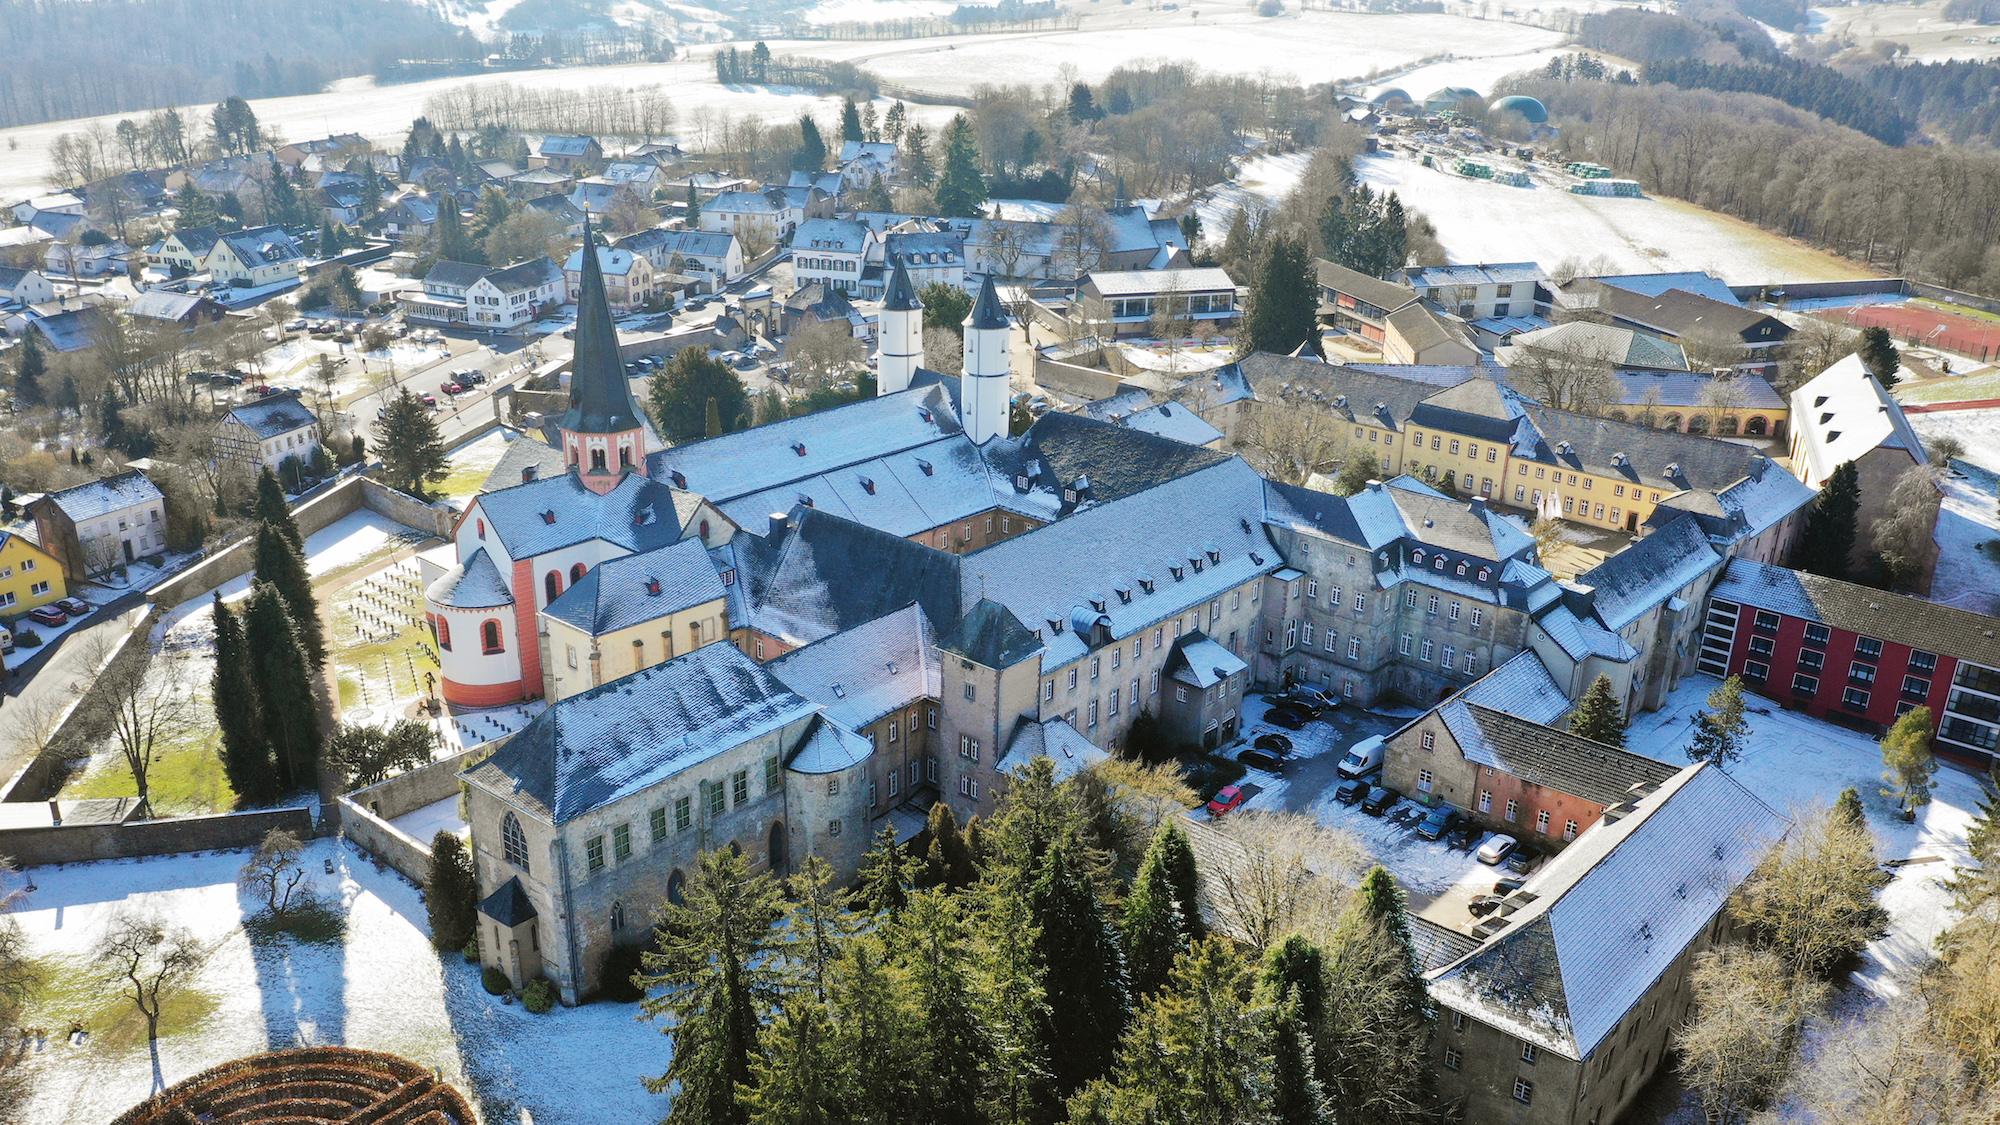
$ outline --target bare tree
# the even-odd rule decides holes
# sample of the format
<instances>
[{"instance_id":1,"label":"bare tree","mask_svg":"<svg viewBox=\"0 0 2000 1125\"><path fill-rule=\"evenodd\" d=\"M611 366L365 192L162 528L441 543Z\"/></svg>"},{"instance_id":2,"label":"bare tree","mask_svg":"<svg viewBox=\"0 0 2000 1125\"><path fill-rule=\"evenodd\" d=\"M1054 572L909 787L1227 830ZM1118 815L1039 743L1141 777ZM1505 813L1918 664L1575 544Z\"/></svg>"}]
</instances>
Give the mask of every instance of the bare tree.
<instances>
[{"instance_id":1,"label":"bare tree","mask_svg":"<svg viewBox=\"0 0 2000 1125\"><path fill-rule=\"evenodd\" d=\"M1928 464L1908 469L1891 489L1886 515L1874 522L1871 534L1872 546L1881 558L1886 579L1892 586L1906 588L1913 586L1929 564L1936 549L1934 534L1938 510L1943 491L1943 469L1937 464Z\"/></svg>"},{"instance_id":2,"label":"bare tree","mask_svg":"<svg viewBox=\"0 0 2000 1125\"><path fill-rule=\"evenodd\" d=\"M845 320L805 324L792 333L785 345L786 360L792 365L794 383L806 390L815 390L835 385L848 377L866 361L865 348L853 335Z\"/></svg>"},{"instance_id":3,"label":"bare tree","mask_svg":"<svg viewBox=\"0 0 2000 1125\"><path fill-rule=\"evenodd\" d=\"M1787 394L1857 349L1860 335L1844 325L1809 315L1801 319L1795 330L1788 338L1781 353L1778 387L1781 393Z\"/></svg>"},{"instance_id":4,"label":"bare tree","mask_svg":"<svg viewBox=\"0 0 2000 1125\"><path fill-rule=\"evenodd\" d=\"M1725 424L1731 422L1732 412L1740 408L1746 400L1745 381L1751 377L1733 368L1717 368L1714 374L1697 390L1696 413L1705 420L1707 433L1715 435L1725 433Z\"/></svg>"},{"instance_id":5,"label":"bare tree","mask_svg":"<svg viewBox=\"0 0 2000 1125\"><path fill-rule=\"evenodd\" d=\"M1266 476L1285 483L1302 484L1314 473L1330 468L1340 458L1347 445L1342 436L1343 429L1326 411L1314 405L1294 401L1258 402L1247 418L1239 444L1253 464Z\"/></svg>"},{"instance_id":6,"label":"bare tree","mask_svg":"<svg viewBox=\"0 0 2000 1125\"><path fill-rule=\"evenodd\" d=\"M111 917L93 952L93 959L147 1020L149 1042L157 1041L160 1017L164 1001L200 969L209 954L191 931L158 915L125 908Z\"/></svg>"},{"instance_id":7,"label":"bare tree","mask_svg":"<svg viewBox=\"0 0 2000 1125\"><path fill-rule=\"evenodd\" d=\"M1192 296L1187 293L1178 273L1169 272L1154 299L1148 332L1164 345L1169 364L1169 372L1177 377L1180 373L1179 358L1182 348L1194 334L1195 325L1191 305Z\"/></svg>"},{"instance_id":8,"label":"bare tree","mask_svg":"<svg viewBox=\"0 0 2000 1125\"><path fill-rule=\"evenodd\" d=\"M1057 278L1078 278L1100 268L1103 263L1105 250L1110 241L1108 221L1102 209L1084 204L1071 204L1063 209L1054 220L1054 241L1050 273Z\"/></svg>"},{"instance_id":9,"label":"bare tree","mask_svg":"<svg viewBox=\"0 0 2000 1125\"><path fill-rule=\"evenodd\" d=\"M1250 945L1259 955L1274 942L1293 931L1324 937L1336 928L1351 887L1368 856L1352 835L1324 827L1310 817L1285 813L1238 812L1200 834L1217 842L1202 864L1203 889L1220 928Z\"/></svg>"},{"instance_id":10,"label":"bare tree","mask_svg":"<svg viewBox=\"0 0 2000 1125\"><path fill-rule=\"evenodd\" d=\"M187 685L186 656L166 652L140 660L123 652L99 673L95 686L103 693L114 740L132 774L141 808L149 808L149 773L158 755L196 729L199 708Z\"/></svg>"},{"instance_id":11,"label":"bare tree","mask_svg":"<svg viewBox=\"0 0 2000 1125\"><path fill-rule=\"evenodd\" d=\"M1709 1122L1722 1125L1743 1121L1775 1093L1790 1070L1800 1030L1826 994L1825 984L1792 977L1774 953L1738 947L1700 954L1693 972L1694 1013L1673 1037L1683 1078L1699 1095Z\"/></svg>"},{"instance_id":12,"label":"bare tree","mask_svg":"<svg viewBox=\"0 0 2000 1125\"><path fill-rule=\"evenodd\" d=\"M252 856L239 871L237 882L243 892L263 899L269 912L283 915L290 909L293 897L307 873L299 861L302 853L302 844L296 836L282 829L272 829L263 839Z\"/></svg>"},{"instance_id":13,"label":"bare tree","mask_svg":"<svg viewBox=\"0 0 2000 1125\"><path fill-rule=\"evenodd\" d=\"M927 327L923 330L924 366L931 370L948 375L958 375L963 371L963 340L959 334L949 329L940 327Z\"/></svg>"},{"instance_id":14,"label":"bare tree","mask_svg":"<svg viewBox=\"0 0 2000 1125\"><path fill-rule=\"evenodd\" d=\"M1622 398L1622 388L1613 373L1614 359L1605 343L1589 338L1586 330L1578 330L1551 343L1537 343L1518 346L1509 368L1521 390L1547 407L1583 413L1600 414Z\"/></svg>"}]
</instances>

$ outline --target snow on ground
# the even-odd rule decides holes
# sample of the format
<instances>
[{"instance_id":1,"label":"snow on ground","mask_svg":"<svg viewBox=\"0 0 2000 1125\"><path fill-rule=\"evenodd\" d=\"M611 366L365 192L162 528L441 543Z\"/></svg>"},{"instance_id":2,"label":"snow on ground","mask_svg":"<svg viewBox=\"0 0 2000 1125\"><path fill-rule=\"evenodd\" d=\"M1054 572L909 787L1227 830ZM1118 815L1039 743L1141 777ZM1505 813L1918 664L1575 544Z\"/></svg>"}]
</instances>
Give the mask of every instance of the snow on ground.
<instances>
[{"instance_id":1,"label":"snow on ground","mask_svg":"<svg viewBox=\"0 0 2000 1125\"><path fill-rule=\"evenodd\" d=\"M1586 260L1602 254L1614 269L1632 271L1710 270L1734 283L1847 279L1868 274L1858 266L1692 205L1654 197L1635 199L1575 195L1546 183L1525 189L1462 177L1421 166L1413 159L1383 154L1357 158L1356 173L1376 190L1393 190L1432 221L1451 260L1463 262L1535 261L1549 268L1568 256Z\"/></svg>"},{"instance_id":2,"label":"snow on ground","mask_svg":"<svg viewBox=\"0 0 2000 1125\"><path fill-rule=\"evenodd\" d=\"M1859 791L1883 861L1894 866L1894 879L1880 898L1890 915L1889 933L1868 946L1855 982L1877 995L1895 995L1904 984L1904 975L1924 964L1935 938L1951 920L1949 897L1943 886L1955 867L1969 861L1965 835L1981 795L1981 781L1970 772L1947 766L1939 768L1934 801L1919 812L1914 823L1904 823L1880 791L1881 759L1873 737L1787 710L1761 696L1747 695L1749 729L1742 759L1727 770L1778 812L1793 816L1832 803L1845 787ZM1719 681L1705 675L1685 679L1661 710L1635 716L1626 732L1626 748L1677 765L1684 765L1694 719Z\"/></svg>"},{"instance_id":3,"label":"snow on ground","mask_svg":"<svg viewBox=\"0 0 2000 1125\"><path fill-rule=\"evenodd\" d=\"M902 20L937 18L949 15L959 6L957 0L821 0L802 13L805 23L816 25L843 23L872 23Z\"/></svg>"},{"instance_id":4,"label":"snow on ground","mask_svg":"<svg viewBox=\"0 0 2000 1125\"><path fill-rule=\"evenodd\" d=\"M417 840L429 842L438 831L449 831L461 836L467 835L468 827L459 813L457 794L391 819L390 823Z\"/></svg>"},{"instance_id":5,"label":"snow on ground","mask_svg":"<svg viewBox=\"0 0 2000 1125\"><path fill-rule=\"evenodd\" d=\"M358 565L428 538L425 534L365 507L343 517L307 538L304 547L309 573L315 578Z\"/></svg>"},{"instance_id":6,"label":"snow on ground","mask_svg":"<svg viewBox=\"0 0 2000 1125\"><path fill-rule=\"evenodd\" d=\"M521 436L517 431L499 426L481 436L452 448L448 453L449 477L438 485L438 494L452 500L462 500L476 494L480 486L497 466L511 443Z\"/></svg>"},{"instance_id":7,"label":"snow on ground","mask_svg":"<svg viewBox=\"0 0 2000 1125\"><path fill-rule=\"evenodd\" d=\"M597 1003L536 1016L483 992L477 967L431 949L418 890L345 844L324 840L308 846L303 863L321 899L338 905L348 923L344 944L252 947L240 927L246 905L233 882L248 853L239 851L33 869L36 888L16 910L32 954L74 970L68 979L85 980L88 952L109 918L122 907L156 911L195 931L215 951L190 985L213 1005L200 1022L160 1043L162 1074L170 1084L226 1059L300 1043L337 1043L388 1051L441 1070L445 1078L477 1094L487 1121L533 1120L541 1125L658 1120L668 1100L645 1092L639 1080L664 1070L672 1048L656 1026L638 1021L635 1004ZM113 1053L94 1039L74 1048L62 1040L59 1025L28 1061L31 1090L25 1121L84 1125L109 1120L150 1093L150 1066L143 1046Z\"/></svg>"},{"instance_id":8,"label":"snow on ground","mask_svg":"<svg viewBox=\"0 0 2000 1125\"><path fill-rule=\"evenodd\" d=\"M1274 208L1282 198L1293 190L1310 160L1310 153L1298 152L1282 154L1261 154L1242 161L1232 181L1203 189L1196 203L1204 239L1218 243L1224 237L1235 214L1246 208L1253 212Z\"/></svg>"},{"instance_id":9,"label":"snow on ground","mask_svg":"<svg viewBox=\"0 0 2000 1125\"><path fill-rule=\"evenodd\" d=\"M995 199L990 201L994 207L993 216L1004 220L1021 221L1046 221L1055 219L1068 204L1028 199Z\"/></svg>"},{"instance_id":10,"label":"snow on ground","mask_svg":"<svg viewBox=\"0 0 2000 1125\"><path fill-rule=\"evenodd\" d=\"M1978 613L1993 613L2000 605L2000 554L1993 548L2000 548L2000 509L1996 509L1996 476L1993 471L1965 461L1954 461L1954 471L1945 478L1945 495L1935 532L1940 562L1935 571L1930 599Z\"/></svg>"},{"instance_id":11,"label":"snow on ground","mask_svg":"<svg viewBox=\"0 0 2000 1125\"><path fill-rule=\"evenodd\" d=\"M1393 72L1383 76L1364 88L1363 95L1371 99L1391 89L1400 89L1414 98L1422 99L1447 85L1469 88L1483 95L1490 93L1500 79L1522 72L1540 70L1551 59L1577 51L1574 45L1560 45L1516 53L1467 58L1453 58ZM1607 63L1615 67L1620 64L1607 58Z\"/></svg>"},{"instance_id":12,"label":"snow on ground","mask_svg":"<svg viewBox=\"0 0 2000 1125\"><path fill-rule=\"evenodd\" d=\"M1218 337L1205 344L1188 341L1170 354L1165 345L1156 340L1132 339L1120 341L1117 346L1124 359L1133 366L1147 371L1168 372L1193 372L1210 370L1228 363L1234 358L1234 349L1228 339Z\"/></svg>"}]
</instances>

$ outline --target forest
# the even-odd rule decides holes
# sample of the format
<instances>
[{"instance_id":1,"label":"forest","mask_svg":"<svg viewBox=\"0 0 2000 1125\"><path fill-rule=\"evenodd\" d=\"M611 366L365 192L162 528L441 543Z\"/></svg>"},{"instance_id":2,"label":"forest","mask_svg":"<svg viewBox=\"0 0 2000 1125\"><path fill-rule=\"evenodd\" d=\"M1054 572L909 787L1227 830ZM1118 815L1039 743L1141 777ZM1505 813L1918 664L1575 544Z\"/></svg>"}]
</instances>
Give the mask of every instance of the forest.
<instances>
[{"instance_id":1,"label":"forest","mask_svg":"<svg viewBox=\"0 0 2000 1125\"><path fill-rule=\"evenodd\" d=\"M229 95L255 98L317 91L334 79L373 71L395 58L476 59L485 52L480 42L426 8L399 0L360 0L332 5L315 0L92 0L88 4L51 0L0 0L0 127L218 100Z\"/></svg>"}]
</instances>

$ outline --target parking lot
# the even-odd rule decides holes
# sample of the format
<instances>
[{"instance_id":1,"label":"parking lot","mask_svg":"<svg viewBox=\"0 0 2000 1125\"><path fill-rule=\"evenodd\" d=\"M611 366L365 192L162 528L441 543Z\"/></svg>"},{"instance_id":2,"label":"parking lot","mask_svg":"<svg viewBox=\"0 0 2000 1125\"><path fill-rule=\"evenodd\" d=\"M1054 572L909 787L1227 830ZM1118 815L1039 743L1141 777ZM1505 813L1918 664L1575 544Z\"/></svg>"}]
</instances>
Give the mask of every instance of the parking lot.
<instances>
[{"instance_id":1,"label":"parking lot","mask_svg":"<svg viewBox=\"0 0 2000 1125\"><path fill-rule=\"evenodd\" d=\"M1250 767L1242 783L1258 787L1242 808L1305 813L1327 826L1352 833L1378 862L1392 873L1409 896L1412 910L1441 925L1465 931L1476 921L1467 909L1473 897L1490 892L1497 879L1515 875L1505 867L1480 864L1475 853L1492 835L1481 831L1455 845L1450 835L1435 841L1420 838L1415 829L1429 807L1406 797L1373 816L1363 812L1359 804L1343 804L1335 798L1341 779L1335 767L1348 748L1361 740L1398 729L1413 713L1378 713L1347 706L1326 713L1297 731L1264 720L1270 704L1262 694L1251 694L1242 705L1242 740L1222 751L1232 758L1262 735L1276 731L1294 744L1282 776Z\"/></svg>"}]
</instances>

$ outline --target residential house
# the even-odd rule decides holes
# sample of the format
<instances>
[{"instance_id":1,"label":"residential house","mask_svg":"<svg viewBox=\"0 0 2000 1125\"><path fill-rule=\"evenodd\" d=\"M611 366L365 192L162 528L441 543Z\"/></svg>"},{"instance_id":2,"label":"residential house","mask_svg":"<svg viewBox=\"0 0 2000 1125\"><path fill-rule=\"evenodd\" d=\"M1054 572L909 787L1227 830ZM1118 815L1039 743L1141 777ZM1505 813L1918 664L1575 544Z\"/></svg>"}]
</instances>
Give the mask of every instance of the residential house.
<instances>
[{"instance_id":1,"label":"residential house","mask_svg":"<svg viewBox=\"0 0 2000 1125\"><path fill-rule=\"evenodd\" d=\"M1481 354L1463 321L1452 314L1441 312L1421 301L1404 306L1384 317L1383 356L1392 363L1427 365L1471 364L1478 361Z\"/></svg>"},{"instance_id":2,"label":"residential house","mask_svg":"<svg viewBox=\"0 0 2000 1125\"><path fill-rule=\"evenodd\" d=\"M551 195L568 196L575 186L576 177L552 168L534 168L510 177L506 182L506 192L510 198L525 200L536 199Z\"/></svg>"},{"instance_id":3,"label":"residential house","mask_svg":"<svg viewBox=\"0 0 2000 1125\"><path fill-rule=\"evenodd\" d=\"M147 251L149 262L168 271L171 276L179 277L206 269L209 257L221 236L221 231L211 226L178 229L168 234Z\"/></svg>"},{"instance_id":4,"label":"residential house","mask_svg":"<svg viewBox=\"0 0 2000 1125\"><path fill-rule=\"evenodd\" d=\"M797 286L817 282L853 295L861 293L864 273L872 252L879 259L880 251L874 234L865 224L851 220L817 218L808 220L796 228L791 241L793 274ZM880 270L877 265L875 290L881 291Z\"/></svg>"},{"instance_id":5,"label":"residential house","mask_svg":"<svg viewBox=\"0 0 2000 1125\"><path fill-rule=\"evenodd\" d=\"M218 237L205 263L205 270L220 284L244 288L261 288L298 280L306 260L305 254L287 232L276 226L265 226L224 234Z\"/></svg>"},{"instance_id":6,"label":"residential house","mask_svg":"<svg viewBox=\"0 0 2000 1125\"><path fill-rule=\"evenodd\" d=\"M644 256L657 273L677 273L701 278L709 293L719 292L724 286L742 276L744 269L744 258L741 245L733 234L700 230L675 230L653 228L620 238L613 246Z\"/></svg>"},{"instance_id":7,"label":"residential house","mask_svg":"<svg viewBox=\"0 0 2000 1125\"><path fill-rule=\"evenodd\" d=\"M186 330L220 322L228 312L219 302L205 296L160 289L149 289L139 293L127 307L128 314L136 320L174 326Z\"/></svg>"},{"instance_id":8,"label":"residential house","mask_svg":"<svg viewBox=\"0 0 2000 1125\"><path fill-rule=\"evenodd\" d=\"M662 166L650 160L623 160L607 164L600 176L591 179L613 184L620 184L630 188L641 201L650 201L665 182Z\"/></svg>"},{"instance_id":9,"label":"residential house","mask_svg":"<svg viewBox=\"0 0 2000 1125\"><path fill-rule=\"evenodd\" d=\"M565 194L552 194L527 200L522 206L527 209L547 215L556 221L565 238L580 238L585 224L585 215Z\"/></svg>"},{"instance_id":10,"label":"residential house","mask_svg":"<svg viewBox=\"0 0 2000 1125\"><path fill-rule=\"evenodd\" d=\"M542 257L505 267L498 267L439 260L426 275L421 289L400 291L397 296L408 320L444 325L459 325L490 331L510 330L532 322L567 299L563 273L548 258Z\"/></svg>"},{"instance_id":11,"label":"residential house","mask_svg":"<svg viewBox=\"0 0 2000 1125\"><path fill-rule=\"evenodd\" d=\"M166 551L166 506L163 494L143 472L131 470L92 482L43 495L29 506L28 513L35 523L36 537L44 551L56 559L69 581L82 581Z\"/></svg>"},{"instance_id":12,"label":"residential house","mask_svg":"<svg viewBox=\"0 0 2000 1125\"><path fill-rule=\"evenodd\" d=\"M843 142L836 163L844 170L860 164L870 175L881 174L885 180L893 177L899 168L898 145L893 142L877 142L848 140Z\"/></svg>"},{"instance_id":13,"label":"residential house","mask_svg":"<svg viewBox=\"0 0 2000 1125\"><path fill-rule=\"evenodd\" d=\"M613 314L623 315L642 309L655 295L655 271L647 258L632 251L605 246L597 246L596 256ZM563 265L568 299L573 302L580 297L583 272L583 251L579 249L571 254Z\"/></svg>"},{"instance_id":14,"label":"residential house","mask_svg":"<svg viewBox=\"0 0 2000 1125\"><path fill-rule=\"evenodd\" d=\"M882 275L887 276L899 262L906 269L914 288L920 292L931 284L942 284L955 288L966 288L964 237L961 232L929 230L914 224L906 224L911 229L892 228L880 236Z\"/></svg>"},{"instance_id":15,"label":"residential house","mask_svg":"<svg viewBox=\"0 0 2000 1125\"><path fill-rule=\"evenodd\" d=\"M1901 405L1866 368L1858 354L1850 354L1792 392L1790 401L1792 429L1788 458L1791 469L1806 485L1819 490L1842 464L1855 464L1861 494L1857 526L1865 530L1850 546L1850 566L1867 566L1874 546L1866 530L1910 499L1896 494L1897 486L1910 474L1927 470L1930 462L1922 440L1909 423ZM1911 583L1921 592L1929 590L1937 560L1934 548L1915 570ZM1923 493L1926 523L1934 528L1943 494L1934 488Z\"/></svg>"},{"instance_id":16,"label":"residential house","mask_svg":"<svg viewBox=\"0 0 2000 1125\"><path fill-rule=\"evenodd\" d=\"M278 163L290 167L300 167L311 157L319 157L322 162L331 161L343 164L355 157L369 155L372 145L357 133L331 135L316 139L289 143L278 147L273 154Z\"/></svg>"},{"instance_id":17,"label":"residential house","mask_svg":"<svg viewBox=\"0 0 2000 1125\"><path fill-rule=\"evenodd\" d=\"M596 138L578 135L550 135L542 138L531 160L532 167L552 169L560 172L588 175L604 163L604 151Z\"/></svg>"},{"instance_id":18,"label":"residential house","mask_svg":"<svg viewBox=\"0 0 2000 1125\"><path fill-rule=\"evenodd\" d=\"M751 190L732 190L722 192L702 204L698 221L701 230L734 234L753 256L789 237L795 225L789 219L786 201L780 193Z\"/></svg>"},{"instance_id":19,"label":"residential house","mask_svg":"<svg viewBox=\"0 0 2000 1125\"><path fill-rule=\"evenodd\" d=\"M56 297L55 288L45 275L34 269L0 265L0 303L21 306L39 305L54 301Z\"/></svg>"},{"instance_id":20,"label":"residential house","mask_svg":"<svg viewBox=\"0 0 2000 1125\"><path fill-rule=\"evenodd\" d=\"M627 181L617 181L602 177L588 177L578 181L569 196L571 202L585 214L601 217L620 205L645 206L648 194Z\"/></svg>"},{"instance_id":21,"label":"residential house","mask_svg":"<svg viewBox=\"0 0 2000 1125\"><path fill-rule=\"evenodd\" d=\"M110 275L124 275L133 256L131 248L122 241L112 239L98 242L57 242L48 247L43 256L44 265L51 273L72 278L92 278Z\"/></svg>"},{"instance_id":22,"label":"residential house","mask_svg":"<svg viewBox=\"0 0 2000 1125\"><path fill-rule=\"evenodd\" d=\"M25 319L27 328L37 332L47 347L59 353L74 353L90 349L106 336L106 312L95 304L85 305L46 312L30 309Z\"/></svg>"},{"instance_id":23,"label":"residential house","mask_svg":"<svg viewBox=\"0 0 2000 1125\"><path fill-rule=\"evenodd\" d=\"M1416 291L1400 283L1383 280L1324 259L1314 259L1314 270L1320 293L1319 316L1324 323L1381 347L1387 338L1387 319L1390 314L1418 300Z\"/></svg>"},{"instance_id":24,"label":"residential house","mask_svg":"<svg viewBox=\"0 0 2000 1125\"><path fill-rule=\"evenodd\" d=\"M61 562L19 529L0 529L0 614L22 614L68 596L67 582Z\"/></svg>"},{"instance_id":25,"label":"residential house","mask_svg":"<svg viewBox=\"0 0 2000 1125\"><path fill-rule=\"evenodd\" d=\"M232 408L217 424L211 443L216 460L244 465L253 473L267 467L279 473L286 461L307 462L320 442L320 422L300 400L298 391L282 391Z\"/></svg>"},{"instance_id":26,"label":"residential house","mask_svg":"<svg viewBox=\"0 0 2000 1125\"><path fill-rule=\"evenodd\" d=\"M1777 353L1792 332L1789 326L1772 316L1682 289L1668 289L1654 296L1588 279L1578 279L1555 291L1556 309L1608 319L1612 325L1631 328L1720 356L1739 369L1749 373L1775 374Z\"/></svg>"},{"instance_id":27,"label":"residential house","mask_svg":"<svg viewBox=\"0 0 2000 1125\"><path fill-rule=\"evenodd\" d=\"M402 196L383 209L377 219L382 235L398 243L421 242L437 223L439 206L458 206L448 195L433 196L419 193L410 193Z\"/></svg>"},{"instance_id":28,"label":"residential house","mask_svg":"<svg viewBox=\"0 0 2000 1125\"><path fill-rule=\"evenodd\" d=\"M1210 267L1131 271L1093 271L1084 277L1077 289L1070 317L1079 334L1109 339L1157 335L1164 324L1185 337L1202 330L1227 336L1236 326L1242 313L1238 287L1225 270Z\"/></svg>"},{"instance_id":29,"label":"residential house","mask_svg":"<svg viewBox=\"0 0 2000 1125\"><path fill-rule=\"evenodd\" d=\"M59 192L25 199L12 205L11 210L14 223L22 225L32 224L38 216L51 214L81 217L85 214L86 207L83 199L71 192Z\"/></svg>"}]
</instances>

